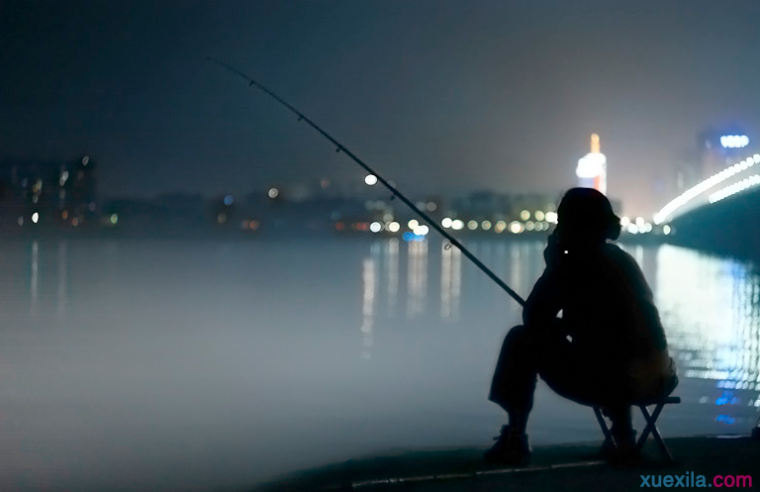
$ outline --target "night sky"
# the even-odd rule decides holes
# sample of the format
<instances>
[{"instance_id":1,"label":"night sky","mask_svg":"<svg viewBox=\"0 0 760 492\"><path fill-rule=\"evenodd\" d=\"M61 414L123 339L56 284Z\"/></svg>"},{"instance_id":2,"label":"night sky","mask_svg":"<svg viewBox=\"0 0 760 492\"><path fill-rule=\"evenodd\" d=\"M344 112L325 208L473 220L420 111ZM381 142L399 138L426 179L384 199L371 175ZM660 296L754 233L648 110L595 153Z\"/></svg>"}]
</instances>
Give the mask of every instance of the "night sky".
<instances>
[{"instance_id":1,"label":"night sky","mask_svg":"<svg viewBox=\"0 0 760 492\"><path fill-rule=\"evenodd\" d=\"M478 190L555 192L573 185L576 160L588 151L589 133L598 132L609 163L609 195L623 199L626 214L651 214L669 198L656 183L666 188L673 163L696 145L696 133L710 126L735 125L760 143L760 3L756 1L502 1L246 1L242 2L144 1L46 2L0 0L0 158L71 158L88 152L101 166L100 190L104 196L149 195L174 191L244 194L277 183L320 179L362 180L361 170L270 99L248 88L243 81L204 60L210 55L229 61L281 94L410 194Z\"/></svg>"}]
</instances>

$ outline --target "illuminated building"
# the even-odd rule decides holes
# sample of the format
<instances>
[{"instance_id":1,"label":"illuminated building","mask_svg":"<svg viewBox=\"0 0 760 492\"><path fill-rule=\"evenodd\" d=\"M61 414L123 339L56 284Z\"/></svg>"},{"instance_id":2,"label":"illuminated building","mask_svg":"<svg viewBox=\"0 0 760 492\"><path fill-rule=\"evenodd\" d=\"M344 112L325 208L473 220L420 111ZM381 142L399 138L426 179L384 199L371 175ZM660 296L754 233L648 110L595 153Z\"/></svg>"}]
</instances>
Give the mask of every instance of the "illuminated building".
<instances>
[{"instance_id":1,"label":"illuminated building","mask_svg":"<svg viewBox=\"0 0 760 492\"><path fill-rule=\"evenodd\" d=\"M46 225L54 221L71 223L76 219L77 224L96 216L97 204L97 165L88 155L68 161L47 161L25 160L3 162L0 166L0 188L4 189L4 199L1 205L6 217L21 225L25 223L38 223ZM31 219L36 212L37 222Z\"/></svg>"},{"instance_id":2,"label":"illuminated building","mask_svg":"<svg viewBox=\"0 0 760 492\"><path fill-rule=\"evenodd\" d=\"M670 195L678 195L736 162L741 160L755 153L758 149L747 135L739 129L733 128L725 128L719 129L709 128L699 133L696 138L696 146L684 151L675 164L670 189Z\"/></svg>"},{"instance_id":3,"label":"illuminated building","mask_svg":"<svg viewBox=\"0 0 760 492\"><path fill-rule=\"evenodd\" d=\"M734 128L717 130L709 129L702 132L698 135L698 156L696 164L698 180L700 181L722 170L737 160L746 157L750 140L743 132Z\"/></svg>"},{"instance_id":4,"label":"illuminated building","mask_svg":"<svg viewBox=\"0 0 760 492\"><path fill-rule=\"evenodd\" d=\"M578 178L578 187L593 188L606 195L607 191L607 167L606 156L600 152L600 140L598 134L591 134L591 151L579 160L576 170L576 175Z\"/></svg>"},{"instance_id":5,"label":"illuminated building","mask_svg":"<svg viewBox=\"0 0 760 492\"><path fill-rule=\"evenodd\" d=\"M68 210L79 216L80 222L84 216L92 216L96 210L97 188L97 164L89 156L85 155L60 166L57 175L57 181L58 207L61 211Z\"/></svg>"}]
</instances>

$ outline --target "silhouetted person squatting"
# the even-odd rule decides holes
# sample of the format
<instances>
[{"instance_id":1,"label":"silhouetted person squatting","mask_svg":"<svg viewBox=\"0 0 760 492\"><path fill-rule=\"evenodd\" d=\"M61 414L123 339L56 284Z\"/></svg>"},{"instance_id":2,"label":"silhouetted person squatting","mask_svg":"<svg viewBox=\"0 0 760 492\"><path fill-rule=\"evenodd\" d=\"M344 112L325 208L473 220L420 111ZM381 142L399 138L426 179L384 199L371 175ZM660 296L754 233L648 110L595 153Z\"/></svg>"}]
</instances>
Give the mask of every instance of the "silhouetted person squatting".
<instances>
[{"instance_id":1,"label":"silhouetted person squatting","mask_svg":"<svg viewBox=\"0 0 760 492\"><path fill-rule=\"evenodd\" d=\"M652 293L636 261L628 254L607 240L616 240L622 227L606 197L592 188L574 188L565 193L558 210L558 224L550 237L544 255L547 266L527 299L523 312L523 325L512 328L506 336L494 374L489 399L507 411L509 419L496 443L485 455L486 461L511 464L526 464L530 457L530 449L525 431L538 375L557 393L580 404L601 406L612 421L612 433L619 450L618 459L635 456L635 432L632 427L631 404L655 399L670 394L678 383L673 362L668 353L666 340Z\"/></svg>"}]
</instances>

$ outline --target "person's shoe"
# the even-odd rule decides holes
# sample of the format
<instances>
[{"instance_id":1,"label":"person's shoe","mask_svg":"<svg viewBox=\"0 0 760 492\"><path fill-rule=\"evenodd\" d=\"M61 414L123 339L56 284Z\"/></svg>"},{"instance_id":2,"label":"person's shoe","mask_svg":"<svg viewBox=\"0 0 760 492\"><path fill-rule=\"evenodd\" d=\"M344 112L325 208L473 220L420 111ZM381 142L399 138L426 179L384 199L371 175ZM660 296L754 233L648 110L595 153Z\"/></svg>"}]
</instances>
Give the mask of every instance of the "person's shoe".
<instances>
[{"instance_id":1,"label":"person's shoe","mask_svg":"<svg viewBox=\"0 0 760 492\"><path fill-rule=\"evenodd\" d=\"M528 441L528 437L526 434L513 431L509 426L503 426L501 432L500 436L493 437L497 442L484 454L484 458L487 463L520 466L528 464L530 461L531 450Z\"/></svg>"}]
</instances>

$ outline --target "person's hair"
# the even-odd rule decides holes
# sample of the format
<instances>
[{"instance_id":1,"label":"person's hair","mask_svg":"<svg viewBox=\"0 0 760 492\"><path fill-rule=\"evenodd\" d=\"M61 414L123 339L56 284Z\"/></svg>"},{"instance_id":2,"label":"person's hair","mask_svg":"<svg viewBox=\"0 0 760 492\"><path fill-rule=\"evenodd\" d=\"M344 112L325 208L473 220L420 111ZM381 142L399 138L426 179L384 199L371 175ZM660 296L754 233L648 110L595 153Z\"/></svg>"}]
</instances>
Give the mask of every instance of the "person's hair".
<instances>
[{"instance_id":1,"label":"person's hair","mask_svg":"<svg viewBox=\"0 0 760 492\"><path fill-rule=\"evenodd\" d=\"M610 202L605 195L593 188L573 188L565 193L558 208L558 217L559 221L558 228L563 234L588 239L614 240L618 238L621 231L620 218L614 213Z\"/></svg>"}]
</instances>

